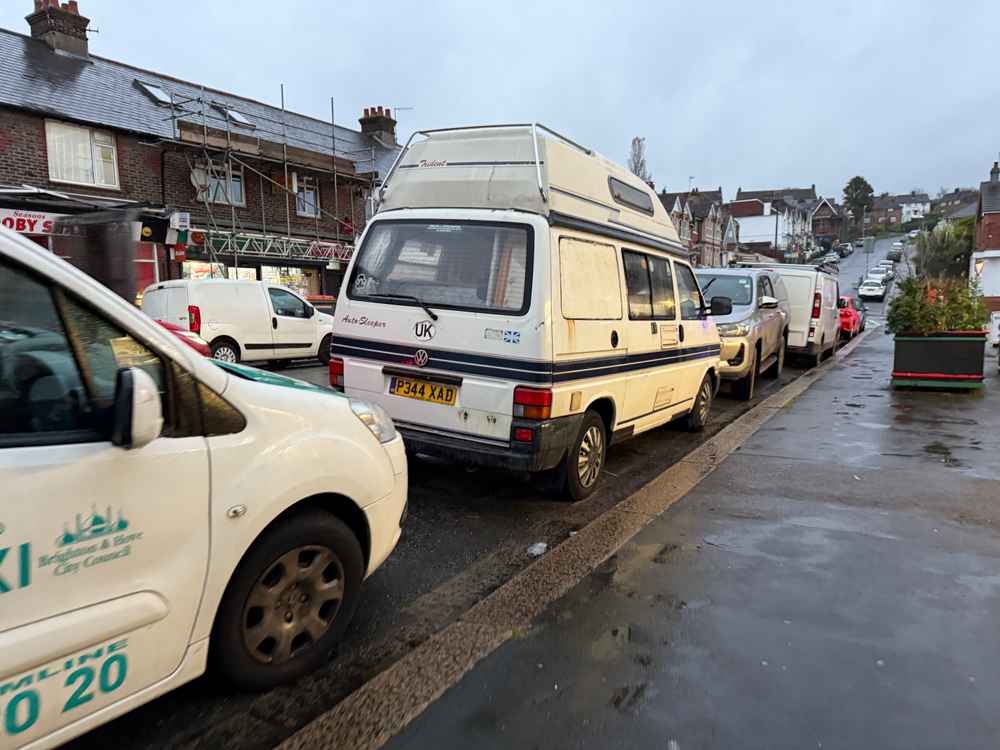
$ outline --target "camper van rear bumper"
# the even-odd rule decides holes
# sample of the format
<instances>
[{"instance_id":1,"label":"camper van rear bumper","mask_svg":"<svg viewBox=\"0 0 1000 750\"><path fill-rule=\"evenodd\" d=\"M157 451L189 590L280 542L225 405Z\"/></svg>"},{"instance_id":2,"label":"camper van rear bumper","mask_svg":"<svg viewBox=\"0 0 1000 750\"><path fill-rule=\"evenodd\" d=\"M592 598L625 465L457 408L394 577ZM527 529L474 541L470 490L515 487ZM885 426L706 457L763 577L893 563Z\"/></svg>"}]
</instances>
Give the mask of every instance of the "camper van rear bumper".
<instances>
[{"instance_id":1,"label":"camper van rear bumper","mask_svg":"<svg viewBox=\"0 0 1000 750\"><path fill-rule=\"evenodd\" d=\"M582 415L578 414L543 421L513 420L510 441L493 440L425 427L396 420L396 427L403 436L408 452L421 453L461 463L509 470L534 472L554 468L560 462L579 431ZM531 431L531 441L513 439L523 430Z\"/></svg>"}]
</instances>

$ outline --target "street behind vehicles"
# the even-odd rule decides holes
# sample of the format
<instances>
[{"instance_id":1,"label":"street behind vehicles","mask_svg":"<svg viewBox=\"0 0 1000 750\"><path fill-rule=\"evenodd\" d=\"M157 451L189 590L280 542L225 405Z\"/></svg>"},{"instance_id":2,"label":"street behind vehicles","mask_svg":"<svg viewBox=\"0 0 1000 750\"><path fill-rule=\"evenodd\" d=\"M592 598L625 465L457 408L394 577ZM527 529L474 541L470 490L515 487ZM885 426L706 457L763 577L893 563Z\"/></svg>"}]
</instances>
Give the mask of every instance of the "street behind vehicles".
<instances>
[{"instance_id":1,"label":"street behind vehicles","mask_svg":"<svg viewBox=\"0 0 1000 750\"><path fill-rule=\"evenodd\" d=\"M324 364L328 361L333 328L333 317L317 310L290 289L260 281L242 281L226 279L189 279L159 282L144 289L141 308L151 317L178 325L199 335L208 342L214 358L229 362L297 359L318 357Z\"/></svg>"},{"instance_id":2,"label":"street behind vehicles","mask_svg":"<svg viewBox=\"0 0 1000 750\"><path fill-rule=\"evenodd\" d=\"M858 304L851 296L841 296L838 303L840 319L840 331L842 338L849 340L864 330L865 326L865 322L863 312L863 305Z\"/></svg>"},{"instance_id":3,"label":"street behind vehicles","mask_svg":"<svg viewBox=\"0 0 1000 750\"><path fill-rule=\"evenodd\" d=\"M776 263L772 264L746 264L746 267L761 267L770 268L780 276L788 296L789 315L787 348L789 353L809 360L811 364L818 365L824 357L833 355L839 343L840 324L838 307L839 291L839 280L829 267Z\"/></svg>"},{"instance_id":4,"label":"street behind vehicles","mask_svg":"<svg viewBox=\"0 0 1000 750\"><path fill-rule=\"evenodd\" d=\"M653 190L627 170L537 124L422 131L409 142L385 180L380 206L353 257L339 298L330 377L332 385L381 404L394 417L411 451L534 473L571 500L584 498L595 490L609 444L682 417L696 430L704 426L719 380L719 337L709 313L729 314L732 305L718 297L712 310L706 305L675 229Z\"/></svg>"},{"instance_id":5,"label":"street behind vehicles","mask_svg":"<svg viewBox=\"0 0 1000 750\"><path fill-rule=\"evenodd\" d=\"M885 282L880 280L868 278L858 287L858 296L862 299L876 299L880 301L884 301L886 295L887 289Z\"/></svg>"},{"instance_id":6,"label":"street behind vehicles","mask_svg":"<svg viewBox=\"0 0 1000 750\"><path fill-rule=\"evenodd\" d=\"M762 373L774 378L779 377L783 369L787 344L789 311L787 293L779 274L769 269L699 269L696 274L704 295L710 299L719 294L732 302L731 315L715 317L715 322L721 339L722 361L720 372L723 379L733 381L733 394L744 400L750 400L755 392L758 376Z\"/></svg>"},{"instance_id":7,"label":"street behind vehicles","mask_svg":"<svg viewBox=\"0 0 1000 750\"><path fill-rule=\"evenodd\" d=\"M209 662L237 686L256 690L294 679L325 661L354 613L363 579L382 563L397 543L407 495L407 465L403 443L382 409L323 388L244 366L204 359L118 296L66 262L7 230L0 229L0 484L0 725L0 746L53 747L201 675Z\"/></svg>"}]
</instances>

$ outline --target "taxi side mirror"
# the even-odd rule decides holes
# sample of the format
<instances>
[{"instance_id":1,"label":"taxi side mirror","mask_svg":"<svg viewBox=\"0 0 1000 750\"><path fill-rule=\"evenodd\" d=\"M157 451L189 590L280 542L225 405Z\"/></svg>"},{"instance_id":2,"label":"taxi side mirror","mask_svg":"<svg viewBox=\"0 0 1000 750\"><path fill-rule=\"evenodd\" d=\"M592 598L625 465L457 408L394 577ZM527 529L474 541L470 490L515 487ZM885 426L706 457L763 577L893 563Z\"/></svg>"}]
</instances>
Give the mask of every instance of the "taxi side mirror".
<instances>
[{"instance_id":1,"label":"taxi side mirror","mask_svg":"<svg viewBox=\"0 0 1000 750\"><path fill-rule=\"evenodd\" d=\"M162 409L159 391L152 377L142 369L135 367L128 367L118 370L116 376L116 384L113 408L113 418L111 441L114 445L127 449L141 448L160 436L163 424Z\"/></svg>"}]
</instances>

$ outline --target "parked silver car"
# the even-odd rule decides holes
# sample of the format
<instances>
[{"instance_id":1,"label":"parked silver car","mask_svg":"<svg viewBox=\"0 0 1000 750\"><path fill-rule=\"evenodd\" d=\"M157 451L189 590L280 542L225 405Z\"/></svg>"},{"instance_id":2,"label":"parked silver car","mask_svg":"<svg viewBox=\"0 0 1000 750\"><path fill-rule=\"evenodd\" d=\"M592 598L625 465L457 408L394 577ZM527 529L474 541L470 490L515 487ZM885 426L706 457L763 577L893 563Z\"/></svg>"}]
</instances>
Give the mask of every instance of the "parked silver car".
<instances>
[{"instance_id":1,"label":"parked silver car","mask_svg":"<svg viewBox=\"0 0 1000 750\"><path fill-rule=\"evenodd\" d=\"M789 310L787 293L781 277L771 269L729 269L703 268L696 271L703 294L709 299L715 296L729 297L733 301L731 315L714 317L722 345L721 358L723 362L720 372L723 379L734 381L733 389L736 396L747 400L753 397L760 373L777 378L783 369L787 343Z\"/></svg>"}]
</instances>

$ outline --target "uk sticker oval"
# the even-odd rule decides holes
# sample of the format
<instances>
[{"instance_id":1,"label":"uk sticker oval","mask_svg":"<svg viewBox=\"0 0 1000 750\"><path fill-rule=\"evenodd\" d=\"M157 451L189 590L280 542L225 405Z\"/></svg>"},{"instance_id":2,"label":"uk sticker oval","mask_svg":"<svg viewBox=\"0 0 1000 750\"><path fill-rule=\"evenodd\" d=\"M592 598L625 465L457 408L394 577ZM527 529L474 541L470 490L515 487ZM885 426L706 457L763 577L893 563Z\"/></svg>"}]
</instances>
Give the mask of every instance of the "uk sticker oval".
<instances>
[{"instance_id":1,"label":"uk sticker oval","mask_svg":"<svg viewBox=\"0 0 1000 750\"><path fill-rule=\"evenodd\" d=\"M425 341L433 339L436 332L434 324L430 321L418 321L413 328L415 337L419 340Z\"/></svg>"}]
</instances>

